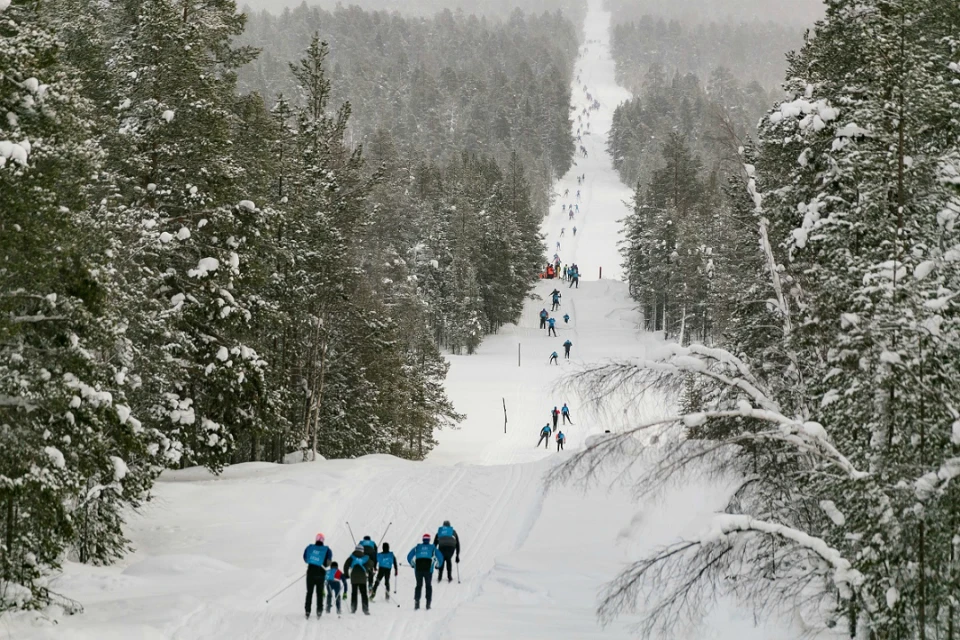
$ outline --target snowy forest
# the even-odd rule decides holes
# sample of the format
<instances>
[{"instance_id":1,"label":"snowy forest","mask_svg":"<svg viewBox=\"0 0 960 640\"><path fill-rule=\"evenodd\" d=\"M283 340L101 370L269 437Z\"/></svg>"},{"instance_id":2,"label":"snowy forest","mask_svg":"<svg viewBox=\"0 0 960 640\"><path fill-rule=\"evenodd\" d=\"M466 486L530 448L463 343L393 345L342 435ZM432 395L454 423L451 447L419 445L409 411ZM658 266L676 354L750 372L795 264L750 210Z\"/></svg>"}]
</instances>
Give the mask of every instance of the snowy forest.
<instances>
[{"instance_id":1,"label":"snowy forest","mask_svg":"<svg viewBox=\"0 0 960 640\"><path fill-rule=\"evenodd\" d=\"M367 0L362 6L226 0L0 0L0 503L0 612L83 610L50 576L114 563L130 552L129 522L147 511L164 474L210 472L209 491L244 462L301 469L302 476L269 476L270 490L330 492L300 508L349 516L358 502L384 520L474 506L478 546L468 598L504 587L479 581L510 567L507 602L563 597L543 586L524 586L540 558L530 551L513 568L496 555L520 550L544 512L554 530L562 515L617 539L595 565L620 571L598 596L601 623L631 618L630 634L656 639L694 633L712 604L731 598L761 619L785 619L816 640L960 640L960 4L935 0L640 0L495 2ZM732 487L704 530L643 551L624 542L647 520L646 503L698 482ZM520 395L544 388L592 403L601 418L569 428L576 446L540 467L520 429L545 428L552 455L546 411ZM598 282L568 283L550 311L564 319L554 345L532 323L554 282L539 281L550 246L563 247L591 273L607 260ZM548 367L561 338L600 349L589 321L614 325L615 355ZM497 439L474 436L422 464L468 416L452 396L467 394ZM286 546L321 517L278 516L265 546ZM628 507L587 492L613 476L630 490ZM584 503L553 503L540 484L582 488ZM570 532L573 548L545 550L571 564L595 550L578 536ZM606 499L631 521L593 521ZM354 467L333 465L365 457L374 491ZM432 635L405 620L398 640ZM610 263L621 261L624 282L602 280ZM519 362L524 339L546 357ZM242 511L240 538L262 524ZM264 608L255 624L287 624ZM477 366L451 386L452 366ZM161 515L158 537L181 535ZM609 216L617 230L595 242ZM587 35L609 25L608 43ZM593 196L611 211L589 210ZM113 588L97 574L95 591Z\"/></svg>"},{"instance_id":2,"label":"snowy forest","mask_svg":"<svg viewBox=\"0 0 960 640\"><path fill-rule=\"evenodd\" d=\"M83 562L109 562L123 553L122 510L141 503L161 469L200 465L213 469L244 461L356 456L380 452L420 460L433 447L435 430L460 421L442 386L448 368L439 350L472 352L487 334L516 319L543 260L538 228L547 207L549 184L572 164L573 142L567 122L571 66L578 42L574 26L558 14L482 22L446 13L428 21L348 9L253 17L250 28L232 0L35 3L1 2L0 66L6 79L0 135L0 245L5 259L0 274L0 525L5 541L0 562L3 584L31 584L70 547ZM446 30L447 39L425 38L425 29ZM17 592L7 588L2 602L17 602Z\"/></svg>"},{"instance_id":3,"label":"snowy forest","mask_svg":"<svg viewBox=\"0 0 960 640\"><path fill-rule=\"evenodd\" d=\"M796 610L855 639L957 638L960 633L960 320L955 300L960 290L960 117L960 8L928 0L826 2L825 16L787 59L783 83L768 86L767 52L778 29L761 23L722 26L634 15L634 3L611 3L622 11L612 42L618 73L635 97L617 109L608 145L622 177L636 186L622 251L632 294L643 310L646 327L677 341L668 357L594 367L579 381L601 397L658 387L680 398L680 416L643 424L591 447L557 473L577 479L626 452L650 462L635 480L642 496L701 475L740 478L723 514L703 536L673 543L638 561L609 586L600 609L605 620L645 603L644 635L659 638L702 616L699 604L721 592L737 594L760 611ZM635 448L637 436L669 426L674 437L655 454ZM674 56L694 42L722 65L705 73L700 57ZM739 60L725 55L731 36L742 40Z\"/></svg>"}]
</instances>

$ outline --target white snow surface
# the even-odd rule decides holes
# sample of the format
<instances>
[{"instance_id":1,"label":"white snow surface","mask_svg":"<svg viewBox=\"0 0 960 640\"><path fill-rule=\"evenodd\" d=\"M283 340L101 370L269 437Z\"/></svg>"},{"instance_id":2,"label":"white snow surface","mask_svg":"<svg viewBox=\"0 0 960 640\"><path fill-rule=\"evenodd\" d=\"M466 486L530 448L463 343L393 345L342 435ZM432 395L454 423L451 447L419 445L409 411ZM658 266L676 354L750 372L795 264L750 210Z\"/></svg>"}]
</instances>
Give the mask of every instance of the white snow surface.
<instances>
[{"instance_id":1,"label":"white snow surface","mask_svg":"<svg viewBox=\"0 0 960 640\"><path fill-rule=\"evenodd\" d=\"M478 640L627 640L638 617L628 615L603 629L595 617L599 590L629 564L657 546L702 533L723 506L732 488L706 478L676 487L660 500L640 502L609 473L597 486L544 486L544 474L584 445L586 438L666 414L672 408L661 398L648 395L630 405L618 398L592 410L573 392L565 393L559 383L583 365L625 358L645 358L661 341L638 330L639 319L620 273L617 241L630 190L620 183L603 148L615 106L629 95L615 85L608 30L610 18L599 0L590 0L580 86L573 87L578 113L586 104L582 83L601 101L601 111L590 111L592 135L583 138L589 154L557 186L572 191L570 199L558 199L542 229L553 246L565 226L563 262L578 262L584 277L578 290L557 281L541 282L518 323L487 339L474 356L452 356L446 389L458 410L468 416L459 429L440 432L438 445L425 462L408 462L385 455L284 465L252 463L229 467L217 478L201 468L165 473L155 487L152 500L127 520L134 551L114 567L95 567L68 562L50 588L85 605L83 615L58 616L56 611L16 614L0 627L0 637L22 640L176 640L223 639ZM353 547L347 521L355 534L389 542L402 564L393 601L386 603L381 589L370 617L345 615L303 620L302 549L322 531L341 566ZM402 560L424 532L434 534L443 519L450 519L463 541L458 583L435 585L431 612L412 610L413 573ZM672 634L670 639L761 640L796 638L805 630L796 620L755 624L752 613L723 600L707 616L703 628ZM551 407L569 403L575 424L566 426L567 452L535 447L539 431L548 421ZM538 327L538 315L554 285L562 286L562 310L572 318L558 324L558 338L548 338ZM577 221L568 221L561 202L575 202L576 175L586 173ZM567 338L573 342L572 359L550 367L547 359ZM266 600L293 581L294 585L267 604ZM504 434L504 402L508 420Z\"/></svg>"}]
</instances>

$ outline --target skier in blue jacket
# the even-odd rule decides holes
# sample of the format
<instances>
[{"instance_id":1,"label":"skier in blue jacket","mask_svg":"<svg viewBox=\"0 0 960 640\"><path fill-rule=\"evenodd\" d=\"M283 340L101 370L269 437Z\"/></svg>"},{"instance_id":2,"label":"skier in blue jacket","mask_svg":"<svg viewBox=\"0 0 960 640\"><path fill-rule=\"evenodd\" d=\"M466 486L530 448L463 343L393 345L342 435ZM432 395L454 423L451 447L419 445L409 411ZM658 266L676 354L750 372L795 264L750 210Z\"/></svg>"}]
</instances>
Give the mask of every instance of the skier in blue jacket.
<instances>
[{"instance_id":1,"label":"skier in blue jacket","mask_svg":"<svg viewBox=\"0 0 960 640\"><path fill-rule=\"evenodd\" d=\"M415 609L419 609L422 590L425 582L426 588L426 609L430 610L432 599L432 582L433 570L435 565L442 571L444 559L438 548L430 543L430 534L424 534L421 543L415 546L409 553L407 557L408 564L415 569L416 582L415 595Z\"/></svg>"},{"instance_id":2,"label":"skier in blue jacket","mask_svg":"<svg viewBox=\"0 0 960 640\"><path fill-rule=\"evenodd\" d=\"M354 551L345 562L343 570L349 577L352 586L351 605L351 611L355 614L358 607L358 595L362 602L362 607L365 615L369 615L368 586L367 576L373 572L373 565L363 546L358 545Z\"/></svg>"},{"instance_id":3,"label":"skier in blue jacket","mask_svg":"<svg viewBox=\"0 0 960 640\"><path fill-rule=\"evenodd\" d=\"M336 608L338 616L341 612L341 604L340 600L341 590L341 584L344 598L346 598L347 586L347 579L345 574L340 571L337 562L333 561L326 573L326 581L327 595L326 612L331 613L334 599L336 602Z\"/></svg>"},{"instance_id":4,"label":"skier in blue jacket","mask_svg":"<svg viewBox=\"0 0 960 640\"><path fill-rule=\"evenodd\" d=\"M390 576L391 568L394 572L394 576L398 576L398 563L394 553L391 552L389 543L384 542L382 546L382 551L377 554L377 561L378 569L376 579L373 586L371 594L371 600L375 598L377 589L382 579L385 583L386 587L386 600L390 600Z\"/></svg>"},{"instance_id":5,"label":"skier in blue jacket","mask_svg":"<svg viewBox=\"0 0 960 640\"><path fill-rule=\"evenodd\" d=\"M545 448L549 448L549 438L552 434L552 430L549 424L546 424L541 430L540 435L540 439L536 446L538 448L540 443L543 442L545 443Z\"/></svg>"},{"instance_id":6,"label":"skier in blue jacket","mask_svg":"<svg viewBox=\"0 0 960 640\"><path fill-rule=\"evenodd\" d=\"M368 577L368 589L372 590L374 578L374 572L373 567L377 564L378 548L376 543L375 543L369 535L363 537L359 544L363 548L365 553L369 557L370 562L367 566L369 569L367 573Z\"/></svg>"},{"instance_id":7,"label":"skier in blue jacket","mask_svg":"<svg viewBox=\"0 0 960 640\"><path fill-rule=\"evenodd\" d=\"M447 567L448 581L452 582L452 575L454 554L456 554L455 562L459 564L460 546L460 542L458 534L451 525L449 520L445 520L442 525L438 530L434 539L438 548L442 554ZM442 570L438 578L438 585L442 580Z\"/></svg>"},{"instance_id":8,"label":"skier in blue jacket","mask_svg":"<svg viewBox=\"0 0 960 640\"><path fill-rule=\"evenodd\" d=\"M556 318L548 318L548 337L552 334L555 338L557 336L555 326L556 322Z\"/></svg>"},{"instance_id":9,"label":"skier in blue jacket","mask_svg":"<svg viewBox=\"0 0 960 640\"><path fill-rule=\"evenodd\" d=\"M325 539L323 533L318 533L313 544L308 545L303 552L303 560L307 564L306 581L305 618L310 618L313 591L316 591L317 610L316 614L319 619L322 614L324 583L326 579L326 568L332 560L332 550L325 545Z\"/></svg>"}]
</instances>

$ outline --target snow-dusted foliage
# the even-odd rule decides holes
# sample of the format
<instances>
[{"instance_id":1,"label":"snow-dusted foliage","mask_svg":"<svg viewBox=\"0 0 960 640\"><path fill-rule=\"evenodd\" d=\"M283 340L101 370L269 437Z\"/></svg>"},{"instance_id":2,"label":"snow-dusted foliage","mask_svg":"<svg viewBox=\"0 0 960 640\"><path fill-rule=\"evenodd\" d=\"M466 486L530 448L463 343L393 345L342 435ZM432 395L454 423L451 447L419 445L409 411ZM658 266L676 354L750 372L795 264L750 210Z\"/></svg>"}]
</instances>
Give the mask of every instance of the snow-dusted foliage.
<instances>
[{"instance_id":1,"label":"snow-dusted foliage","mask_svg":"<svg viewBox=\"0 0 960 640\"><path fill-rule=\"evenodd\" d=\"M0 18L0 113L0 231L0 465L0 612L8 606L41 607L49 600L48 573L62 561L69 547L83 561L108 562L124 551L120 509L139 502L159 468L160 437L145 428L124 402L127 391L117 353L122 347L125 325L116 300L109 296L114 284L90 206L103 154L93 140L92 105L80 97L78 86L58 59L58 44L31 3L6 4Z\"/></svg>"},{"instance_id":2,"label":"snow-dusted foliage","mask_svg":"<svg viewBox=\"0 0 960 640\"><path fill-rule=\"evenodd\" d=\"M601 393L638 378L671 385L689 412L600 441L564 471L591 468L606 455L617 452L640 430L662 429L658 461L642 483L653 491L683 472L704 467L742 479L716 526L701 537L675 544L634 565L613 584L601 612L610 616L634 605L639 592L652 606L646 630L669 629L718 588L750 599L760 607L796 606L812 625L840 626L852 638L949 638L960 625L958 537L960 522L956 427L960 411L960 239L957 228L960 79L958 75L960 7L930 0L834 0L801 51L789 58L788 97L762 119L757 151L745 150L740 206L753 208L755 254L763 268L741 273L735 299L768 300L762 307L748 302L722 335L709 336L729 345L730 350L678 347L651 361L601 369L587 375Z\"/></svg>"}]
</instances>

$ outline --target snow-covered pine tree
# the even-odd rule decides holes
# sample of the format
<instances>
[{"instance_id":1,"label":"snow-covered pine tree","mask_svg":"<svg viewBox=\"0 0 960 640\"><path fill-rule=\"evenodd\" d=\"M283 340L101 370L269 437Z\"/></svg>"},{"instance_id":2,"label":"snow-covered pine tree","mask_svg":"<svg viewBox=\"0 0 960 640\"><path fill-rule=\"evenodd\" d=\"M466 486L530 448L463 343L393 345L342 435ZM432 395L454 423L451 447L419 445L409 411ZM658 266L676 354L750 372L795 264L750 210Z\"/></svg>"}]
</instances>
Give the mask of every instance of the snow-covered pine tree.
<instances>
[{"instance_id":1,"label":"snow-covered pine tree","mask_svg":"<svg viewBox=\"0 0 960 640\"><path fill-rule=\"evenodd\" d=\"M7 115L0 124L0 250L4 258L0 273L0 611L12 606L41 607L52 597L45 576L60 564L69 546L75 549L80 561L109 562L124 550L121 509L139 503L159 469L155 461L162 452L159 435L144 428L125 402L126 376L118 358L124 329L101 232L89 203L103 153L93 141L92 105L80 97L79 84L58 59L59 45L34 3L20 2L0 8L0 66L4 77L0 108Z\"/></svg>"}]
</instances>

